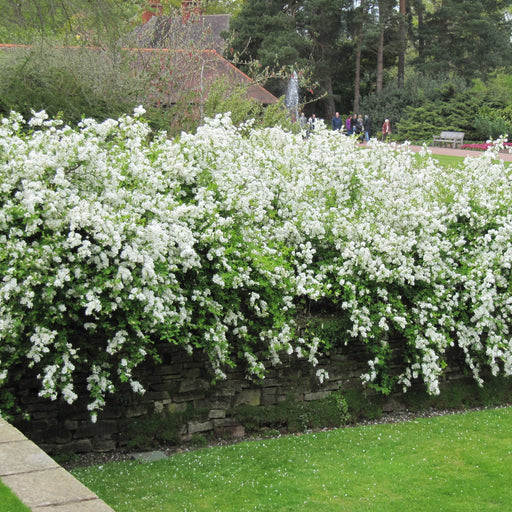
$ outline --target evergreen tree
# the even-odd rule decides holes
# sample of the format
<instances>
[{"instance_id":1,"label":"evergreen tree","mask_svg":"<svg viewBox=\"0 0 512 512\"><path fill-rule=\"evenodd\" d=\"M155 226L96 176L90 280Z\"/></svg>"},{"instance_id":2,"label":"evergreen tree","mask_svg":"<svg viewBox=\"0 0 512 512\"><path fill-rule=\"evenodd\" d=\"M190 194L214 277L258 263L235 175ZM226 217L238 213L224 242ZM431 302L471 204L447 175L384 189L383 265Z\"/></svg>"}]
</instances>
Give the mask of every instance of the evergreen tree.
<instances>
[{"instance_id":1,"label":"evergreen tree","mask_svg":"<svg viewBox=\"0 0 512 512\"><path fill-rule=\"evenodd\" d=\"M467 79L484 76L492 70L512 65L512 48L510 40L512 25L510 18L505 16L505 9L512 4L512 0L444 0L439 8L424 15L422 32L418 35L424 43L421 54L418 55L417 64L420 71L437 74L442 73L459 75Z\"/></svg>"},{"instance_id":2,"label":"evergreen tree","mask_svg":"<svg viewBox=\"0 0 512 512\"><path fill-rule=\"evenodd\" d=\"M337 63L340 53L339 46L344 26L344 17L352 2L347 0L298 0L287 4L281 0L249 0L244 3L240 12L230 21L230 42L233 52L240 57L240 61L258 61L263 68L267 67L272 71L278 71L283 65L308 71L320 84L320 96L324 95L323 115L328 116L334 114L333 83L336 79ZM285 84L273 82L266 86L277 95L283 95Z\"/></svg>"}]
</instances>

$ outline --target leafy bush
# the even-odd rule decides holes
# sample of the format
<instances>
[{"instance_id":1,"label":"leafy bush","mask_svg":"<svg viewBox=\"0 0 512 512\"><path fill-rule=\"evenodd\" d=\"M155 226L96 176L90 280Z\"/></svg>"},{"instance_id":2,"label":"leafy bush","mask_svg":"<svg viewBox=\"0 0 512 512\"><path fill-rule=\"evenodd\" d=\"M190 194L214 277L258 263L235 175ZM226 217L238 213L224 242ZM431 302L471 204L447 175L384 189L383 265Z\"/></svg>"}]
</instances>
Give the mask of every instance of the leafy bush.
<instances>
[{"instance_id":1,"label":"leafy bush","mask_svg":"<svg viewBox=\"0 0 512 512\"><path fill-rule=\"evenodd\" d=\"M479 112L475 122L475 127L478 131L481 139L485 140L490 139L494 140L495 139L512 134L512 107L505 109L492 109L488 107L482 107Z\"/></svg>"},{"instance_id":2,"label":"leafy bush","mask_svg":"<svg viewBox=\"0 0 512 512\"><path fill-rule=\"evenodd\" d=\"M385 393L423 380L429 393L436 394L447 365L447 350L456 351L475 380L482 383L481 370L490 368L494 375L512 374L511 318L511 169L492 159L502 145L456 168L444 169L431 159L377 143L362 151L353 140L318 125L310 139L279 128L251 129L248 123L235 128L229 116L218 115L196 131L172 141L153 132L138 117L144 110L137 107L135 115L99 123L87 118L75 130L39 112L26 124L18 113L2 120L0 127L0 375L3 410L14 404L10 386L30 367L39 374L41 396L75 402L77 395L76 379L85 373L90 410L93 418L120 382L128 382L135 392L144 392L132 371L147 357L158 358L154 342L169 342L189 351L200 350L209 355L214 380L225 378L226 367L241 364L250 378L264 377L267 366L280 364L283 353L302 357L318 367L318 352L336 341L331 332L314 321L300 329L296 319L307 303L330 303L330 310L346 320L342 341L363 340L368 354L368 370L360 377L366 386ZM391 331L403 345L392 351L387 337ZM323 368L315 369L320 384L327 376Z\"/></svg>"},{"instance_id":3,"label":"leafy bush","mask_svg":"<svg viewBox=\"0 0 512 512\"><path fill-rule=\"evenodd\" d=\"M373 93L363 98L361 102L361 111L370 115L373 121L373 127L375 131L379 130L385 118L390 118L394 138L413 141L432 138L428 136L433 126L443 126L443 116L436 118L427 105L436 104L436 111L441 108L438 104L448 102L455 92L464 92L468 88L463 80L454 78L448 80L443 77L438 77L412 72L406 78L405 82L401 88L396 87L396 80L389 80L389 83L380 94ZM410 130L402 125L417 108L419 114L411 121L413 125Z\"/></svg>"},{"instance_id":4,"label":"leafy bush","mask_svg":"<svg viewBox=\"0 0 512 512\"><path fill-rule=\"evenodd\" d=\"M43 44L33 48L14 48L0 52L0 58L3 71L0 77L0 107L2 115L9 115L9 111L16 111L29 119L32 110L45 110L51 118L58 116L67 123L75 125L85 116L101 121L112 117L116 118L128 111L132 111L137 104L137 92L141 86L141 82L134 78L129 63L123 51L82 48L77 47L56 49Z\"/></svg>"}]
</instances>

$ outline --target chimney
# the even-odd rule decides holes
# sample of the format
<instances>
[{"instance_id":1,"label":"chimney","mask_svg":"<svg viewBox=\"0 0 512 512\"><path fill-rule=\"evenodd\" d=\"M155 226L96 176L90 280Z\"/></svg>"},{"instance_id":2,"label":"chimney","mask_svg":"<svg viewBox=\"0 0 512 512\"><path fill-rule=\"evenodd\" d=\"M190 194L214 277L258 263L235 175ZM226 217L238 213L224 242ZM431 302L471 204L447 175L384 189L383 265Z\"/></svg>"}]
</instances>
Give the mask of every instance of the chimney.
<instances>
[{"instance_id":1,"label":"chimney","mask_svg":"<svg viewBox=\"0 0 512 512\"><path fill-rule=\"evenodd\" d=\"M155 0L150 0L148 3L148 9L145 10L142 15L142 21L144 25L154 16L161 16L163 12L162 2Z\"/></svg>"},{"instance_id":2,"label":"chimney","mask_svg":"<svg viewBox=\"0 0 512 512\"><path fill-rule=\"evenodd\" d=\"M198 16L202 14L201 0L182 0L181 4L182 18L182 23L184 24L188 22L191 16Z\"/></svg>"}]
</instances>

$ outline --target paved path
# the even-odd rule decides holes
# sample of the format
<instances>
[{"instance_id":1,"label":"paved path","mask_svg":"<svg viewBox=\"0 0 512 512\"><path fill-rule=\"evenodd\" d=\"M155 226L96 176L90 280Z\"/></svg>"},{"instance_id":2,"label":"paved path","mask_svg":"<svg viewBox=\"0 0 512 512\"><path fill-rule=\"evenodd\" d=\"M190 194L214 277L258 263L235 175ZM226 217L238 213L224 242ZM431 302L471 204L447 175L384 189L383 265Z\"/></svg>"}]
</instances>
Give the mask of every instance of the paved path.
<instances>
[{"instance_id":1,"label":"paved path","mask_svg":"<svg viewBox=\"0 0 512 512\"><path fill-rule=\"evenodd\" d=\"M481 151L470 150L462 149L455 149L444 147L439 147L429 146L428 149L434 154L463 157L477 157L482 155L484 153ZM512 161L512 153L506 152L500 152L498 155L501 160L508 161ZM410 149L417 152L424 148L421 146L416 146L410 145Z\"/></svg>"},{"instance_id":2,"label":"paved path","mask_svg":"<svg viewBox=\"0 0 512 512\"><path fill-rule=\"evenodd\" d=\"M0 417L0 479L6 485L34 512L115 512L108 506L91 491L65 470L19 431Z\"/></svg>"}]
</instances>

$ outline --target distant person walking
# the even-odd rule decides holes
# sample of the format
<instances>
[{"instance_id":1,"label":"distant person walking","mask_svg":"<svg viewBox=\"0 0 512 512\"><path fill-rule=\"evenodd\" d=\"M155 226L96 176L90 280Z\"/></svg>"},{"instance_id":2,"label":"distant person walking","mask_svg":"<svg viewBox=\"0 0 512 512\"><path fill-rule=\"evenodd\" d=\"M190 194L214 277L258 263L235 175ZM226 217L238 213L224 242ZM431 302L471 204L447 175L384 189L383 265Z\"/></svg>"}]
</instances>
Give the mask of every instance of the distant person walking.
<instances>
[{"instance_id":1,"label":"distant person walking","mask_svg":"<svg viewBox=\"0 0 512 512\"><path fill-rule=\"evenodd\" d=\"M364 119L364 123L365 141L368 142L369 142L371 133L371 120L369 116L365 114Z\"/></svg>"},{"instance_id":2,"label":"distant person walking","mask_svg":"<svg viewBox=\"0 0 512 512\"><path fill-rule=\"evenodd\" d=\"M334 117L332 119L332 129L336 131L340 131L342 127L342 119L340 116L339 112L336 112Z\"/></svg>"},{"instance_id":3,"label":"distant person walking","mask_svg":"<svg viewBox=\"0 0 512 512\"><path fill-rule=\"evenodd\" d=\"M382 126L382 141L386 142L389 137L391 134L391 128L389 119L386 118Z\"/></svg>"},{"instance_id":4,"label":"distant person walking","mask_svg":"<svg viewBox=\"0 0 512 512\"><path fill-rule=\"evenodd\" d=\"M356 134L359 141L362 142L364 137L364 126L363 119L361 115L357 117L355 129L354 133Z\"/></svg>"},{"instance_id":5,"label":"distant person walking","mask_svg":"<svg viewBox=\"0 0 512 512\"><path fill-rule=\"evenodd\" d=\"M307 124L307 119L304 113L305 112L300 112L299 123L300 123L300 127L301 129L305 129Z\"/></svg>"},{"instance_id":6,"label":"distant person walking","mask_svg":"<svg viewBox=\"0 0 512 512\"><path fill-rule=\"evenodd\" d=\"M348 135L350 136L352 134L351 125L351 117L350 114L347 118L345 123L347 134Z\"/></svg>"},{"instance_id":7,"label":"distant person walking","mask_svg":"<svg viewBox=\"0 0 512 512\"><path fill-rule=\"evenodd\" d=\"M355 112L352 116L351 121L351 135L355 133L356 132L357 122L358 117L356 113Z\"/></svg>"}]
</instances>

